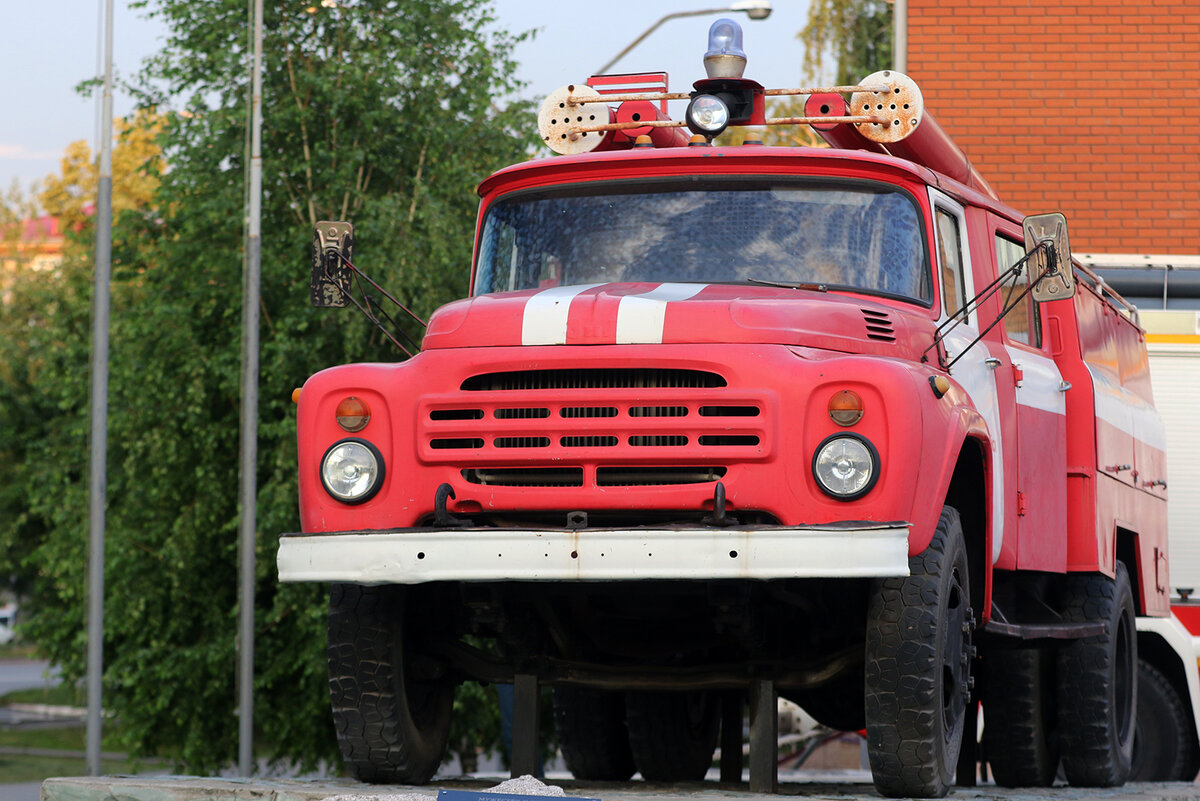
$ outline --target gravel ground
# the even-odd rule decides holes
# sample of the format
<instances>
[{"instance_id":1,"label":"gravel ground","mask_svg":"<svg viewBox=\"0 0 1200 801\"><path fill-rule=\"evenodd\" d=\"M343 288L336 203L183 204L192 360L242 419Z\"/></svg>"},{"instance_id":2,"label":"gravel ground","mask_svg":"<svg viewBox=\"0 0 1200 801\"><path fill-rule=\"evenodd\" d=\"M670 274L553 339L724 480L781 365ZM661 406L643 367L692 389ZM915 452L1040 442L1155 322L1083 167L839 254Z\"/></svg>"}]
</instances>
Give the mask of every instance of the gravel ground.
<instances>
[{"instance_id":1,"label":"gravel ground","mask_svg":"<svg viewBox=\"0 0 1200 801\"><path fill-rule=\"evenodd\" d=\"M595 798L605 801L752 801L757 798L742 786L720 785L714 781L668 785L639 782L588 783L552 777L542 781L528 777L497 785L497 779L462 778L438 780L425 787L369 786L345 780L298 781L294 780L214 779L183 777L109 777L47 780L42 787L41 801L215 801L263 801L436 801L437 790L470 790L492 794L552 795ZM1150 783L1107 789L1061 787L1033 790L1010 790L988 785L972 788L955 788L948 797L960 801L1025 801L1102 799L1106 801L1200 801L1200 784ZM790 776L782 776L778 795L825 801L879 798L864 771L807 772L803 781Z\"/></svg>"}]
</instances>

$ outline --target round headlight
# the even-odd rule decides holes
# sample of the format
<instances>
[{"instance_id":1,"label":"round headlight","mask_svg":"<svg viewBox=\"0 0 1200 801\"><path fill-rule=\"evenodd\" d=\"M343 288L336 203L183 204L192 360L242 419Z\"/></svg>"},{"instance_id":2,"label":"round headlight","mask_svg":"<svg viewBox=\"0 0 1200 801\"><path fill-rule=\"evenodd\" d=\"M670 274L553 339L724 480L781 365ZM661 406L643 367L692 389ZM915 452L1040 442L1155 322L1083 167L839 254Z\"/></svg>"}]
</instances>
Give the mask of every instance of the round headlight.
<instances>
[{"instance_id":1,"label":"round headlight","mask_svg":"<svg viewBox=\"0 0 1200 801\"><path fill-rule=\"evenodd\" d=\"M840 500L850 500L860 497L870 491L878 479L879 465L878 453L870 442L863 437L856 435L839 434L828 437L821 443L813 457L812 470L818 484L825 493Z\"/></svg>"},{"instance_id":2,"label":"round headlight","mask_svg":"<svg viewBox=\"0 0 1200 801\"><path fill-rule=\"evenodd\" d=\"M718 97L711 95L698 95L691 100L685 114L687 125L691 132L712 138L723 132L729 123L730 119L730 113L727 105Z\"/></svg>"},{"instance_id":3,"label":"round headlight","mask_svg":"<svg viewBox=\"0 0 1200 801\"><path fill-rule=\"evenodd\" d=\"M328 449L321 462L321 480L327 492L336 499L346 504L358 504L367 501L377 493L381 486L384 473L384 463L378 450L367 441L355 439L348 439L337 442Z\"/></svg>"}]
</instances>

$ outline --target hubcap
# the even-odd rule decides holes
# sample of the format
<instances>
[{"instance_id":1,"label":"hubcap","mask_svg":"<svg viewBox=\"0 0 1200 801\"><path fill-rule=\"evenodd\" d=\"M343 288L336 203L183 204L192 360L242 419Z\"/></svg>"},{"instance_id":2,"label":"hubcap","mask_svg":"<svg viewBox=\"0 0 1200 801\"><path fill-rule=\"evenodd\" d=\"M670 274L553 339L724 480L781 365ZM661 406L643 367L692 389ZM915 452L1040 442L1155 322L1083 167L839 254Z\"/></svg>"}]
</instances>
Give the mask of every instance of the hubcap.
<instances>
[{"instance_id":1,"label":"hubcap","mask_svg":"<svg viewBox=\"0 0 1200 801\"><path fill-rule=\"evenodd\" d=\"M971 673L973 614L964 589L960 570L954 568L946 605L944 643L941 657L942 679L942 710L943 734L948 742L956 738L958 726L963 720L972 685Z\"/></svg>"}]
</instances>

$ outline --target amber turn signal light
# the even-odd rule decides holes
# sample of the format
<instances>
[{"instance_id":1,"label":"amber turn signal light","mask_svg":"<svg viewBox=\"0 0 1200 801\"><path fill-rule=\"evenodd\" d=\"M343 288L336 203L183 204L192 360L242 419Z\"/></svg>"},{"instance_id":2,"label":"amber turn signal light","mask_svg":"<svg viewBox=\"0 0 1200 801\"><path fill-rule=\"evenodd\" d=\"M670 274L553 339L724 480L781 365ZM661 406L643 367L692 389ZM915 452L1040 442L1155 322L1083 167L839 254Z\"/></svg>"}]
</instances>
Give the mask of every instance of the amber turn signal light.
<instances>
[{"instance_id":1,"label":"amber turn signal light","mask_svg":"<svg viewBox=\"0 0 1200 801\"><path fill-rule=\"evenodd\" d=\"M357 432L365 428L370 419L370 411L366 403L357 397L352 396L344 399L338 404L335 413L338 424L347 432Z\"/></svg>"},{"instance_id":2,"label":"amber turn signal light","mask_svg":"<svg viewBox=\"0 0 1200 801\"><path fill-rule=\"evenodd\" d=\"M831 396L828 405L828 411L832 420L839 425L848 427L856 424L863 417L863 403L861 398L856 392L849 390L842 390Z\"/></svg>"}]
</instances>

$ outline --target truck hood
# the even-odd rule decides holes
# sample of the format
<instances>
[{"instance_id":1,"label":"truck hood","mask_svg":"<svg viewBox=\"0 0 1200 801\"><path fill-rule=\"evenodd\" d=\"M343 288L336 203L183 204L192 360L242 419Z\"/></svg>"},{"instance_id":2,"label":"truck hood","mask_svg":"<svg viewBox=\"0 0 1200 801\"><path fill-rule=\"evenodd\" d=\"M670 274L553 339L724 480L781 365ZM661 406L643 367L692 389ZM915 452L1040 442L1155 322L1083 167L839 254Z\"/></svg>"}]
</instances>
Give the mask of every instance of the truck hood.
<instances>
[{"instance_id":1,"label":"truck hood","mask_svg":"<svg viewBox=\"0 0 1200 801\"><path fill-rule=\"evenodd\" d=\"M692 283L614 283L560 287L476 296L451 303L437 310L430 320L422 349L531 345L672 344L737 343L796 345L850 353L873 353L915 359L932 340L933 323L924 307L914 306L912 312L862 296L814 290L741 285Z\"/></svg>"}]
</instances>

